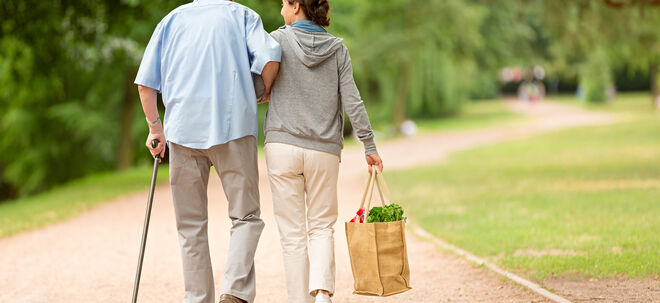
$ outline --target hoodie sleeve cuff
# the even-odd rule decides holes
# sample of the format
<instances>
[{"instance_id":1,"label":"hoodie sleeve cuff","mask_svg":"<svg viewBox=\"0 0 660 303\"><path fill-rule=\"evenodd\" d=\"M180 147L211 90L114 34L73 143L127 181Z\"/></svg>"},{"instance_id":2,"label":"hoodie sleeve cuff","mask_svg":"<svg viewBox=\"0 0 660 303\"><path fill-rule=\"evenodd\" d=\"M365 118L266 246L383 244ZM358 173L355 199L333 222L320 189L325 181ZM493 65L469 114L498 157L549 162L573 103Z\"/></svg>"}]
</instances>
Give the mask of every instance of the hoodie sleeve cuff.
<instances>
[{"instance_id":1,"label":"hoodie sleeve cuff","mask_svg":"<svg viewBox=\"0 0 660 303\"><path fill-rule=\"evenodd\" d=\"M365 149L365 154L367 155L376 154L377 152L377 150L375 142L373 138L370 138L362 141Z\"/></svg>"}]
</instances>

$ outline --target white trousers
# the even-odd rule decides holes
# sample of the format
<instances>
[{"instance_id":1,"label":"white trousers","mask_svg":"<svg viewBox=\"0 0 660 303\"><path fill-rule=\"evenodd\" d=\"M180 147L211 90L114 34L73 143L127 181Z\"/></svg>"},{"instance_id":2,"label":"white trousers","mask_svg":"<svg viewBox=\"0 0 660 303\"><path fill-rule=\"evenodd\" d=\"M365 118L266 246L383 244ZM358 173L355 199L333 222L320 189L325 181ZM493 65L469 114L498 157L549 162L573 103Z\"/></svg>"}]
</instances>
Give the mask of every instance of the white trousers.
<instances>
[{"instance_id":1,"label":"white trousers","mask_svg":"<svg viewBox=\"0 0 660 303\"><path fill-rule=\"evenodd\" d=\"M283 253L287 286L288 302L294 303L313 302L315 290L325 290L333 294L335 289L334 231L333 227L337 219L337 184L339 165L339 157L332 154L280 143L267 143L265 149L268 171L273 198L274 215L278 226Z\"/></svg>"}]
</instances>

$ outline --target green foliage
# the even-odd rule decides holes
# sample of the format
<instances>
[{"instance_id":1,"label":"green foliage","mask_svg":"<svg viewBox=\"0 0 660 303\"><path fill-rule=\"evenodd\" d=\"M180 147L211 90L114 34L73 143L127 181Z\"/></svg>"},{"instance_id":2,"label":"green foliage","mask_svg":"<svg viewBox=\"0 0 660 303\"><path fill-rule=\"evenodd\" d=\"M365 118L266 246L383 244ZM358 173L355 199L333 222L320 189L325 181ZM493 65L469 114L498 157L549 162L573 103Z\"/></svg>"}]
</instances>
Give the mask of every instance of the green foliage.
<instances>
[{"instance_id":1,"label":"green foliage","mask_svg":"<svg viewBox=\"0 0 660 303\"><path fill-rule=\"evenodd\" d=\"M351 51L358 82L366 99L384 104L388 112L380 114L384 117L395 120L397 114L410 117L429 116L437 116L456 112L462 102L466 100L468 93L466 84L475 71L472 60L483 44L478 28L485 12L472 5L457 0L445 1L390 0L377 2L369 1L334 1L336 12L340 10L344 15L332 20L336 22L349 24L348 28L344 26L338 27L338 35L347 37L345 41Z\"/></svg>"},{"instance_id":2,"label":"green foliage","mask_svg":"<svg viewBox=\"0 0 660 303\"><path fill-rule=\"evenodd\" d=\"M612 85L612 74L606 62L592 59L583 65L580 71L580 82L581 86L584 91L584 99L588 102L603 102L608 100L608 90Z\"/></svg>"},{"instance_id":3,"label":"green foliage","mask_svg":"<svg viewBox=\"0 0 660 303\"><path fill-rule=\"evenodd\" d=\"M382 207L373 207L369 212L367 219L367 223L382 222L393 222L407 219L403 215L404 212L402 207L399 204L392 203Z\"/></svg>"},{"instance_id":4,"label":"green foliage","mask_svg":"<svg viewBox=\"0 0 660 303\"><path fill-rule=\"evenodd\" d=\"M469 88L468 86L469 99L475 100L492 99L497 98L500 92L500 88L498 83L497 78L493 73L481 72L474 75L471 82Z\"/></svg>"},{"instance_id":5,"label":"green foliage","mask_svg":"<svg viewBox=\"0 0 660 303\"><path fill-rule=\"evenodd\" d=\"M283 17L279 14L282 7L281 1L261 0L257 1L241 1L240 3L250 8L259 14L262 20L264 27L266 31L271 32L277 29L284 24ZM335 5L332 2L331 5Z\"/></svg>"},{"instance_id":6,"label":"green foliage","mask_svg":"<svg viewBox=\"0 0 660 303\"><path fill-rule=\"evenodd\" d=\"M134 111L140 111L132 80L142 54L141 46L147 42L157 22L167 11L187 1L163 1L158 5L144 1L84 2L56 1L4 1L0 6L0 188L10 188L0 194L0 200L14 195L24 196L46 189L62 182L94 172L111 169L116 166L119 137L119 131L122 118L121 105L124 100L135 104ZM143 123L130 134L139 133L133 141L135 149L147 134ZM149 158L143 148L139 148L141 159Z\"/></svg>"},{"instance_id":7,"label":"green foliage","mask_svg":"<svg viewBox=\"0 0 660 303\"><path fill-rule=\"evenodd\" d=\"M604 1L575 0L564 0L535 2L545 11L539 18L542 22L542 29L548 40L547 48L547 60L553 64L549 66L550 72L569 77L579 75L580 83L586 91L587 101L605 101L603 86L611 85L613 68L629 67L646 71L653 65L660 63L660 33L657 29L660 24L659 6L650 5L645 1L620 1L624 6L619 8L606 5Z\"/></svg>"}]
</instances>

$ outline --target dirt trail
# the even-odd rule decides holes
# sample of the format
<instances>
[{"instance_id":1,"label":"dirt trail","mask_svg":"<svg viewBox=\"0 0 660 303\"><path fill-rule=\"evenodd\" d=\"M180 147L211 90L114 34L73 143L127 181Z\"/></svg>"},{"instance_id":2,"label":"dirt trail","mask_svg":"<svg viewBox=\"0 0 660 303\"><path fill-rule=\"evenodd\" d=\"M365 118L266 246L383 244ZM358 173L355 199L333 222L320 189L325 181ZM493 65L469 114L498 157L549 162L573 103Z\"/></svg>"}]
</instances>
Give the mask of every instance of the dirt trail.
<instances>
[{"instance_id":1,"label":"dirt trail","mask_svg":"<svg viewBox=\"0 0 660 303\"><path fill-rule=\"evenodd\" d=\"M110 202L67 221L38 230L17 235L0 241L0 302L126 302L130 300L147 193L141 192ZM411 232L407 233L413 290L403 294L387 298L375 298L352 295L352 279L346 246L343 222L353 214L365 183L366 170L361 149L351 149L344 152L339 184L339 221L336 228L337 289L334 302L547 302L543 298L520 287L483 268L479 268L452 254L441 251L432 244L417 238ZM610 116L590 113L564 105L544 103L532 107L510 102L514 109L533 117L529 122L486 129L434 134L384 143L379 146L387 171L442 161L449 153L473 147L532 135L561 128L606 123L612 120ZM183 291L181 264L169 185L157 187L145 259L139 302L181 302ZM278 233L274 222L270 190L265 172L265 163L260 161L260 187L263 217L266 223L257 254L257 302L285 302L283 268ZM213 176L209 186L209 235L217 289L226 258L230 222L227 218L226 201L218 178Z\"/></svg>"}]
</instances>

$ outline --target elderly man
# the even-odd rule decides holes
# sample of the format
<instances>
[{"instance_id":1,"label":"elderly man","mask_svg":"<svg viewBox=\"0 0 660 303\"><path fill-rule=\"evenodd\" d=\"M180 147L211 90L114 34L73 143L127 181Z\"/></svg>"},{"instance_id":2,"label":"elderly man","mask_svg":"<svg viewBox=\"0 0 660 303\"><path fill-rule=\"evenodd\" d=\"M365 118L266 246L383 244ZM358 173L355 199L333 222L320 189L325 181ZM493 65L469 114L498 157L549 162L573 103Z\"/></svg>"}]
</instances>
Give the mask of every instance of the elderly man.
<instances>
[{"instance_id":1,"label":"elderly man","mask_svg":"<svg viewBox=\"0 0 660 303\"><path fill-rule=\"evenodd\" d=\"M257 159L257 102L251 73L261 74L265 88L264 98L268 98L271 86L279 68L281 48L263 28L259 15L245 6L227 0L196 0L172 11L158 24L145 51L135 82L138 86L142 105L150 131L146 144L153 155L164 155L166 141L170 151L170 180L181 252L185 287L184 303L214 303L214 285L207 233L207 189L210 167L214 166L220 178L228 200L228 213L232 223L228 257L223 277L220 302L252 302L255 297L255 278L254 255L264 224L260 217ZM165 107L164 128L161 124L157 108L157 92L161 93ZM162 142L155 148L151 148L150 143L154 138Z\"/></svg>"}]
</instances>

